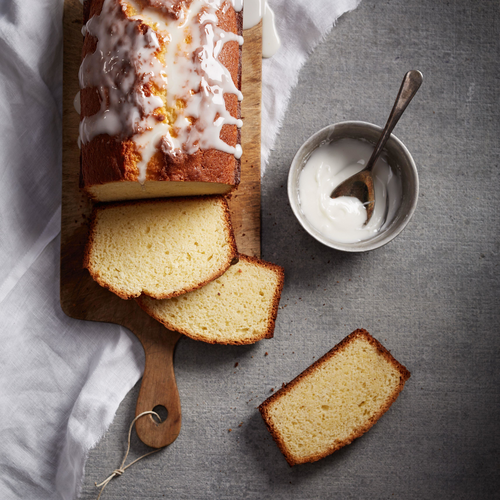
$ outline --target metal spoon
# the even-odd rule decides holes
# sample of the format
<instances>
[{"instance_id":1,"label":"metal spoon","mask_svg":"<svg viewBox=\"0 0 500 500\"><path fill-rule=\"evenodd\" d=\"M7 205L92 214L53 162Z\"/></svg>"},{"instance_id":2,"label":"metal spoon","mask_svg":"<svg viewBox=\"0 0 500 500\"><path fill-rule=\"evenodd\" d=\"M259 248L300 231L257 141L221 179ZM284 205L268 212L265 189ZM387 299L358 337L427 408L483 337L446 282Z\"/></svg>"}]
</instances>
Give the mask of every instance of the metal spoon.
<instances>
[{"instance_id":1,"label":"metal spoon","mask_svg":"<svg viewBox=\"0 0 500 500\"><path fill-rule=\"evenodd\" d=\"M366 206L367 218L365 224L366 225L372 216L375 204L375 197L372 170L394 128L408 105L418 90L423 80L423 76L421 71L413 70L406 73L403 80L392 110L381 136L369 160L364 169L350 177L343 182L332 191L331 198L336 198L342 196L348 196L357 198Z\"/></svg>"}]
</instances>

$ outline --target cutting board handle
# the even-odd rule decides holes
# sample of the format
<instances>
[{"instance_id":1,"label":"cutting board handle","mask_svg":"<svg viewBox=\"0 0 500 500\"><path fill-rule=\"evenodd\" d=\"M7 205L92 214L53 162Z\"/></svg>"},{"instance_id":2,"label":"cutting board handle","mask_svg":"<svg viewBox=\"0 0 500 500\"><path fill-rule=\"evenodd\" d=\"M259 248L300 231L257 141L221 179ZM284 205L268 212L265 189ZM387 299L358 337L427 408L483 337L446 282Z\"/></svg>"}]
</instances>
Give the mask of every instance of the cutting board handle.
<instances>
[{"instance_id":1,"label":"cutting board handle","mask_svg":"<svg viewBox=\"0 0 500 500\"><path fill-rule=\"evenodd\" d=\"M170 444L177 438L181 427L181 408L178 390L175 379L173 360L174 350L180 334L168 330L158 323L152 324L148 322L136 331L132 330L141 342L145 352L145 369L136 407L136 416L146 411L150 411L159 406L165 407L168 413L167 419L160 423L151 415L147 415L136 421L136 432L141 441L148 446L155 448L161 448Z\"/></svg>"}]
</instances>

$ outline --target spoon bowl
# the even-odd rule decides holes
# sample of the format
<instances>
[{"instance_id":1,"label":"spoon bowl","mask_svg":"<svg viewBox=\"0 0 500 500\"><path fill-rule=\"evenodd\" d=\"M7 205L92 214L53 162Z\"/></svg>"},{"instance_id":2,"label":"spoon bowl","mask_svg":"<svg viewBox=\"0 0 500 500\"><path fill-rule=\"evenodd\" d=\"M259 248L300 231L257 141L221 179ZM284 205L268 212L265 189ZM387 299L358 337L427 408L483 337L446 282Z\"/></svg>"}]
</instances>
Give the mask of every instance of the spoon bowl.
<instances>
[{"instance_id":1,"label":"spoon bowl","mask_svg":"<svg viewBox=\"0 0 500 500\"><path fill-rule=\"evenodd\" d=\"M366 225L373 215L375 195L374 184L372 172L365 169L353 175L336 187L330 196L332 198L336 198L344 196L358 198L365 207L367 216L365 224Z\"/></svg>"}]
</instances>

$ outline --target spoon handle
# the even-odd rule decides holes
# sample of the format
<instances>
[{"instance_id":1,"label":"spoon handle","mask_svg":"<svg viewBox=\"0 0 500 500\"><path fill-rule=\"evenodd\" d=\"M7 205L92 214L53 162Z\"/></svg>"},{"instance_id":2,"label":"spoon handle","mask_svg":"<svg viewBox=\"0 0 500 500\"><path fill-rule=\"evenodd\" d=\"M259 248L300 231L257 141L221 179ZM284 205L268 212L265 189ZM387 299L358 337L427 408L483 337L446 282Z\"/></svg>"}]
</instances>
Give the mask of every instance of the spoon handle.
<instances>
[{"instance_id":1,"label":"spoon handle","mask_svg":"<svg viewBox=\"0 0 500 500\"><path fill-rule=\"evenodd\" d=\"M394 128L398 122L406 108L418 90L421 85L423 80L423 76L421 72L417 70L411 70L405 74L397 97L382 134L364 170L371 170L382 151Z\"/></svg>"}]
</instances>

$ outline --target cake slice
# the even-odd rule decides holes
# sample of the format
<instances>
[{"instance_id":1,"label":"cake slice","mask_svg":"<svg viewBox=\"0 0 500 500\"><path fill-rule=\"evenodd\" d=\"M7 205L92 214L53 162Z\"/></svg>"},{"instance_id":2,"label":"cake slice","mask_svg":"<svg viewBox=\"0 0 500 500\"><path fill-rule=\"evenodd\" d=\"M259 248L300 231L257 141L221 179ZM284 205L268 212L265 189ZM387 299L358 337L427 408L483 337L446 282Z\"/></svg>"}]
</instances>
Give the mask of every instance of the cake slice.
<instances>
[{"instance_id":1,"label":"cake slice","mask_svg":"<svg viewBox=\"0 0 500 500\"><path fill-rule=\"evenodd\" d=\"M95 207L92 216L89 239L85 254L84 264L95 281L124 299L134 298L144 294L159 299L174 297L196 289L219 277L236 261L238 256L227 203L223 196L193 197L101 205Z\"/></svg>"},{"instance_id":2,"label":"cake slice","mask_svg":"<svg viewBox=\"0 0 500 500\"><path fill-rule=\"evenodd\" d=\"M250 344L273 335L280 297L283 285L284 273L281 267L252 257L240 255L238 263L230 267L222 276L199 289L175 298L160 301L141 296L137 301L145 311L168 328L184 334L194 339L209 343L226 344Z\"/></svg>"},{"instance_id":3,"label":"cake slice","mask_svg":"<svg viewBox=\"0 0 500 500\"><path fill-rule=\"evenodd\" d=\"M410 372L392 357L390 353L364 329L357 329L293 380L261 404L259 409L270 432L290 465L317 461L351 442L369 430L388 409L396 399L410 376Z\"/></svg>"}]
</instances>

